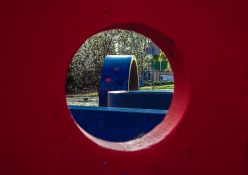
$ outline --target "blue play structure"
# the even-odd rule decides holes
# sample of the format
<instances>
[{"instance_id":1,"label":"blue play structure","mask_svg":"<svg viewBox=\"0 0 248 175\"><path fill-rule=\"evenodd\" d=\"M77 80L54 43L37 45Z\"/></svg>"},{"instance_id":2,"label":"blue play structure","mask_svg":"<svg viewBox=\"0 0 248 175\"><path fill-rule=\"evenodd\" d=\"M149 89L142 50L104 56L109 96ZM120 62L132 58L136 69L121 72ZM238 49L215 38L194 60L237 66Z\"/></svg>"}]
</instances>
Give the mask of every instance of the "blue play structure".
<instances>
[{"instance_id":1,"label":"blue play structure","mask_svg":"<svg viewBox=\"0 0 248 175\"><path fill-rule=\"evenodd\" d=\"M105 57L105 58L101 74L101 81L99 91L99 107L73 106L69 107L73 117L80 127L90 134L98 138L109 141L118 142L122 142L142 137L142 136L150 131L162 121L166 115L172 99L173 91L138 91L138 81L139 83L137 65L135 57L131 55L110 55Z\"/></svg>"},{"instance_id":2,"label":"blue play structure","mask_svg":"<svg viewBox=\"0 0 248 175\"><path fill-rule=\"evenodd\" d=\"M159 109L164 110L169 108L172 99L173 93L173 91L169 90L155 90L151 91L143 90L136 90L132 91L109 91L108 94L108 106L111 107L117 107L132 108L153 109Z\"/></svg>"},{"instance_id":3,"label":"blue play structure","mask_svg":"<svg viewBox=\"0 0 248 175\"><path fill-rule=\"evenodd\" d=\"M99 138L110 141L121 142L126 141L140 137L151 130L162 121L164 117L168 110L141 109L135 108L97 107L89 106L91 107L83 106L70 106L71 113L74 117L75 121L86 131L92 135Z\"/></svg>"},{"instance_id":4,"label":"blue play structure","mask_svg":"<svg viewBox=\"0 0 248 175\"><path fill-rule=\"evenodd\" d=\"M107 106L107 101L108 91L123 90L138 90L138 76L137 65L135 57L132 55L110 55L106 56L104 61L101 73L101 79L99 91L99 106Z\"/></svg>"}]
</instances>

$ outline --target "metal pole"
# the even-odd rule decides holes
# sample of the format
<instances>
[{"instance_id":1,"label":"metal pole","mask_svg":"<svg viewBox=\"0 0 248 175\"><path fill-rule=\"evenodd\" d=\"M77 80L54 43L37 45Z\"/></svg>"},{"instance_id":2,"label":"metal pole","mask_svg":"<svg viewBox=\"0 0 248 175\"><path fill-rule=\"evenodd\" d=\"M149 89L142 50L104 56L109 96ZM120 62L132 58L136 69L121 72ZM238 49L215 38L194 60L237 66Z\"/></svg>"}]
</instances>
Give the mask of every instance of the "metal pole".
<instances>
[{"instance_id":1,"label":"metal pole","mask_svg":"<svg viewBox=\"0 0 248 175\"><path fill-rule=\"evenodd\" d=\"M161 81L161 59L160 61L160 72L159 77L159 81Z\"/></svg>"},{"instance_id":2,"label":"metal pole","mask_svg":"<svg viewBox=\"0 0 248 175\"><path fill-rule=\"evenodd\" d=\"M154 61L152 57L152 81L153 91L154 89Z\"/></svg>"},{"instance_id":3,"label":"metal pole","mask_svg":"<svg viewBox=\"0 0 248 175\"><path fill-rule=\"evenodd\" d=\"M162 63L161 65L162 61L162 51L160 50L159 60L160 64L160 68L159 79L160 83L161 81L161 71Z\"/></svg>"}]
</instances>

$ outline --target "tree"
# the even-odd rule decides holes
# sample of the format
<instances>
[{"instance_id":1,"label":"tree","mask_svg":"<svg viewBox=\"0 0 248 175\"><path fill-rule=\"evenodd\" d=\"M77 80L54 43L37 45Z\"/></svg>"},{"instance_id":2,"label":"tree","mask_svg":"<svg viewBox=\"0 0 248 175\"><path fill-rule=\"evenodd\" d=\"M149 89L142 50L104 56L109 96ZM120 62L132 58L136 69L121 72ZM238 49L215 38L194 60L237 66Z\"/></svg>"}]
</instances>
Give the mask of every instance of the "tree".
<instances>
[{"instance_id":1,"label":"tree","mask_svg":"<svg viewBox=\"0 0 248 175\"><path fill-rule=\"evenodd\" d=\"M107 55L116 55L114 54L123 55L135 55L138 63L139 74L143 74L143 68L146 49L147 45L150 40L144 36L135 32L124 30L111 30L103 32L94 35L90 38L80 47L78 51L75 55L72 62L67 76L67 80L66 87L67 93L74 93L78 91L87 91L91 90L95 91L98 89L100 81L100 75L104 57Z\"/></svg>"}]
</instances>

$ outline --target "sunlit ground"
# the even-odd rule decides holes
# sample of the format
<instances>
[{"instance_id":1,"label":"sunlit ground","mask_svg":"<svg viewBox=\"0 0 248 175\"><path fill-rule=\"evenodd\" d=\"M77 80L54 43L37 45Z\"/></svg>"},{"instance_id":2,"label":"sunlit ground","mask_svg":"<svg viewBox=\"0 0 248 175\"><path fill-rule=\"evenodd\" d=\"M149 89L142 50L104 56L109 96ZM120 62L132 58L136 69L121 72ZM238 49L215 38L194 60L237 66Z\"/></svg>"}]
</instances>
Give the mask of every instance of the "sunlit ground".
<instances>
[{"instance_id":1,"label":"sunlit ground","mask_svg":"<svg viewBox=\"0 0 248 175\"><path fill-rule=\"evenodd\" d=\"M92 92L90 93L77 94L69 95L66 96L68 106L69 105L87 106L98 106L99 99L98 94L97 92ZM174 88L174 84L170 85L154 86L150 86L140 87L139 90L173 90Z\"/></svg>"}]
</instances>

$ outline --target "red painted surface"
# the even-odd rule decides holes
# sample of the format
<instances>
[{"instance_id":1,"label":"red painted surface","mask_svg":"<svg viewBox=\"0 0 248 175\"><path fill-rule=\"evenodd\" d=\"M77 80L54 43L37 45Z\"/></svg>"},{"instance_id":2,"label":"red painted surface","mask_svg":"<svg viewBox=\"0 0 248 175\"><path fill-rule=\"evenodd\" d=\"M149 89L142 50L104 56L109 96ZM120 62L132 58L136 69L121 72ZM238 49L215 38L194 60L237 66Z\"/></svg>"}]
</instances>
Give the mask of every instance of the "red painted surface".
<instances>
[{"instance_id":1,"label":"red painted surface","mask_svg":"<svg viewBox=\"0 0 248 175\"><path fill-rule=\"evenodd\" d=\"M222 0L186 1L179 0L143 1L116 1L112 0L104 1L71 1L23 0L0 1L0 36L1 40L0 51L1 64L0 75L1 108L0 115L0 175L21 174L117 174L134 174L205 175L209 174L242 175L248 174L248 48L248 5L247 1ZM167 118L151 135L157 135L165 137L162 141L150 148L133 152L115 151L98 146L82 134L73 122L66 105L64 86L69 63L73 55L86 38L97 32L115 26L131 29L144 34L151 38L169 55L175 74L176 87L174 100Z\"/></svg>"}]
</instances>

